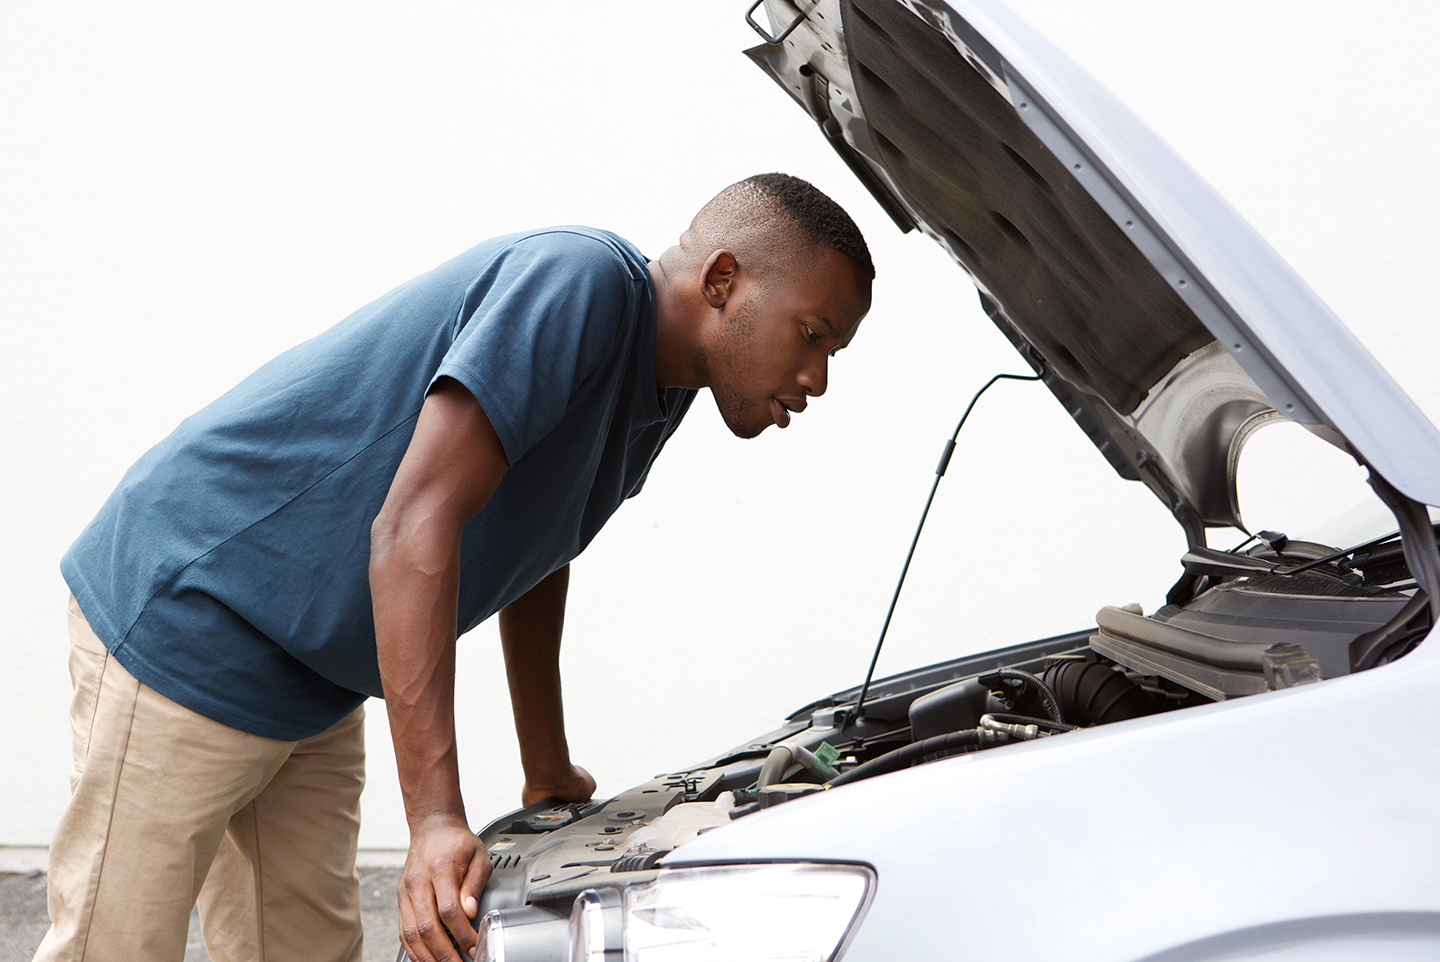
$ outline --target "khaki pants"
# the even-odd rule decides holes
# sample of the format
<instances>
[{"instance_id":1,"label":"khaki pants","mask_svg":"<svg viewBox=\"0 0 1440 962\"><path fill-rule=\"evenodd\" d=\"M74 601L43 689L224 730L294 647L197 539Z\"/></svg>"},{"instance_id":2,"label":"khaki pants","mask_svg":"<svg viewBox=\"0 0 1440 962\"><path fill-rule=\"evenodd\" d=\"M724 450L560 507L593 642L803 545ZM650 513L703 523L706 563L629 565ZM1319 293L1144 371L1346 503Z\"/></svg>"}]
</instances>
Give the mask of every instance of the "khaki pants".
<instances>
[{"instance_id":1,"label":"khaki pants","mask_svg":"<svg viewBox=\"0 0 1440 962\"><path fill-rule=\"evenodd\" d=\"M48 906L52 924L35 957L37 961L180 962L184 956L190 911L198 901L206 943L215 962L358 962L361 957L361 921L355 861L359 821L359 799L364 780L363 707L318 736L293 743L244 733L186 709L137 681L103 648L72 597L70 605L73 758L70 801L55 832L50 852Z\"/></svg>"}]
</instances>

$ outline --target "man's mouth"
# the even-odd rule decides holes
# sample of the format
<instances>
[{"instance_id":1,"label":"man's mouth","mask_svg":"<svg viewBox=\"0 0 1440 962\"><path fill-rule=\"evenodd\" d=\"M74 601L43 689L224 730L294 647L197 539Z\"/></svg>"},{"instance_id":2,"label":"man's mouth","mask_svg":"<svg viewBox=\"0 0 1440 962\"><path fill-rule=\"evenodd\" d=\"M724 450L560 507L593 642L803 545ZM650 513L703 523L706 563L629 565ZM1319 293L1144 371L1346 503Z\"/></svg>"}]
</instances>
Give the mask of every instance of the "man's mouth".
<instances>
[{"instance_id":1,"label":"man's mouth","mask_svg":"<svg viewBox=\"0 0 1440 962\"><path fill-rule=\"evenodd\" d=\"M790 423L792 413L800 413L805 409L806 405L804 401L792 402L783 401L777 398L771 398L772 416L777 427L784 430Z\"/></svg>"}]
</instances>

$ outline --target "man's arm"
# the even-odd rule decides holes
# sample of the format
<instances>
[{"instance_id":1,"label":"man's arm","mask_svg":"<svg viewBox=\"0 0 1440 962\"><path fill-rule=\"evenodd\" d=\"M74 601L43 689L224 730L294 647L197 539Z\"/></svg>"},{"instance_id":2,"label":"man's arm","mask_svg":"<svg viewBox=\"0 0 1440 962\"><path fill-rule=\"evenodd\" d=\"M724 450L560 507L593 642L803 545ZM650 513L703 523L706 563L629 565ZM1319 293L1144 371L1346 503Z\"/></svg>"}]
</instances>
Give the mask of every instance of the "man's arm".
<instances>
[{"instance_id":1,"label":"man's arm","mask_svg":"<svg viewBox=\"0 0 1440 962\"><path fill-rule=\"evenodd\" d=\"M398 893L401 936L414 962L458 959L446 933L447 927L467 951L473 951L477 936L470 920L491 870L488 854L469 828L460 793L454 724L454 676L460 541L463 528L485 505L509 467L502 445L481 406L462 385L448 378L440 380L424 402L413 437L373 526L369 572L379 664L411 840Z\"/></svg>"},{"instance_id":2,"label":"man's arm","mask_svg":"<svg viewBox=\"0 0 1440 962\"><path fill-rule=\"evenodd\" d=\"M559 656L569 575L569 565L560 568L499 613L499 627L525 781L521 802L526 805L551 797L566 801L589 800L596 786L588 772L571 763L564 729Z\"/></svg>"}]
</instances>

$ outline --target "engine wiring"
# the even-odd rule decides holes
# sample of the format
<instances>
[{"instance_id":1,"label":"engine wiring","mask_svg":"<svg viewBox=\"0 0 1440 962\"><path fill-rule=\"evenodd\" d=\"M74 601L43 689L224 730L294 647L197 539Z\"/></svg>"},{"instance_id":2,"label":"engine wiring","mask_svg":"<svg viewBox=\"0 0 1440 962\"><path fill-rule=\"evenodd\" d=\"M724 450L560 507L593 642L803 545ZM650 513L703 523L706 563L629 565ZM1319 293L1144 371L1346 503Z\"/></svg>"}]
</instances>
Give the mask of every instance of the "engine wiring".
<instances>
[{"instance_id":1,"label":"engine wiring","mask_svg":"<svg viewBox=\"0 0 1440 962\"><path fill-rule=\"evenodd\" d=\"M853 713L847 714L841 725L842 732L851 722L863 717L863 709L878 661L899 597L922 531L941 479L944 475L955 449L958 435L981 396L999 380L1029 381L1040 381L1044 374L1043 369L1034 375L1019 375L1004 373L994 375L979 389L969 402L944 448L935 472L936 476L929 493L899 576L872 658Z\"/></svg>"},{"instance_id":2,"label":"engine wiring","mask_svg":"<svg viewBox=\"0 0 1440 962\"><path fill-rule=\"evenodd\" d=\"M1015 668L1002 668L993 672L979 676L978 681L992 689L1004 682L1017 683L1021 686L1033 686L1040 698L1042 705L1054 723L1063 723L1064 719L1059 700L1050 686L1038 676L1030 672Z\"/></svg>"}]
</instances>

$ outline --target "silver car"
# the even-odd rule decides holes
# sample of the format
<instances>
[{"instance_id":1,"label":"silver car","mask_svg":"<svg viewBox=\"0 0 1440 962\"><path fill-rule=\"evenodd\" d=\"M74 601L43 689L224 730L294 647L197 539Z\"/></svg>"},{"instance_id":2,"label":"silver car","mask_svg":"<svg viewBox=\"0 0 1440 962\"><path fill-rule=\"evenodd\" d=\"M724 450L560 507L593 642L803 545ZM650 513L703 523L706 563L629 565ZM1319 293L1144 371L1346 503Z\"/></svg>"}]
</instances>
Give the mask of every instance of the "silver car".
<instances>
[{"instance_id":1,"label":"silver car","mask_svg":"<svg viewBox=\"0 0 1440 962\"><path fill-rule=\"evenodd\" d=\"M1431 506L1440 504L1440 434L1300 278L1206 184L1104 89L1007 9L991 0L762 0L747 14L763 41L747 53L802 108L901 230L923 230L973 278L986 312L1122 479L1145 484L1173 515L1188 544L1163 607L1148 613L1128 604L1074 614L1078 631L859 684L793 711L774 732L602 802L521 809L482 830L496 870L483 898L481 959L656 962L941 959L1167 960L1440 959L1440 647L1426 643L1440 600L1440 561ZM1367 468L1373 498L1320 531L1272 531L1241 517L1235 477L1243 446L1261 427L1296 423ZM1240 546L1209 545L1216 528L1250 534Z\"/></svg>"}]
</instances>

